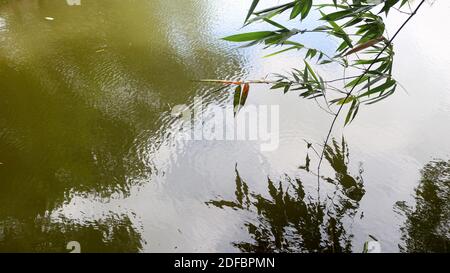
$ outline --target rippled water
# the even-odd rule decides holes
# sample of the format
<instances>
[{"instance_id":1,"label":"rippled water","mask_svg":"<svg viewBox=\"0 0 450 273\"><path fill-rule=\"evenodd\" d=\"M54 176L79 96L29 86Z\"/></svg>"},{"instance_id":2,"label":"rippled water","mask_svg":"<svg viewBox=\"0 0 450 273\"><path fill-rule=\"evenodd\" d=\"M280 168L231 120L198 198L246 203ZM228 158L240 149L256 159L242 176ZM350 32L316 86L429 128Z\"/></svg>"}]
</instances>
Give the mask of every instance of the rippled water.
<instances>
[{"instance_id":1,"label":"rippled water","mask_svg":"<svg viewBox=\"0 0 450 273\"><path fill-rule=\"evenodd\" d=\"M260 79L272 72L284 72L303 63L297 53L261 58L267 53L258 48L239 49L219 38L239 31L249 3L225 0L203 1L178 1L81 0L81 5L71 5L78 1L2 0L0 7L0 251L66 251L67 242L79 241L83 251L203 252L226 251L362 251L363 245L372 235L379 240L384 251L397 252L399 244L413 251L411 240L421 242L433 231L414 228L432 214L442 236L432 246L449 246L448 201L450 142L450 92L448 37L441 37L447 30L443 19L450 9L448 1L438 1L432 6L426 6L396 42L395 73L407 92L400 91L385 102L364 108L355 122L343 131L338 128L334 135L337 145L330 147L324 173L330 180L323 180L319 194L314 171L303 168L307 154L313 170L318 160L305 141L319 145L324 140L331 118L313 102L302 100L294 92L284 95L265 86L255 86L251 91L247 105L280 105L279 146L275 151L261 152L262 141L188 141L177 137L184 124L171 112L178 104L196 108L196 98L203 98L203 111L196 114L193 126L209 126L213 121L208 114L232 104L232 94L228 90L216 91L216 85L195 83L192 79L209 78L235 79L246 78ZM436 200L443 199L441 211L411 214L406 205L397 201L430 203L437 209ZM308 36L305 42L330 51L333 46L328 38ZM443 182L434 191L414 192L416 187L435 180ZM389 21L391 31L405 19L398 15ZM317 201L318 194L323 201L329 195L337 202L319 206ZM341 73L331 66L320 72L331 77ZM264 1L268 7L279 2Z\"/></svg>"}]
</instances>

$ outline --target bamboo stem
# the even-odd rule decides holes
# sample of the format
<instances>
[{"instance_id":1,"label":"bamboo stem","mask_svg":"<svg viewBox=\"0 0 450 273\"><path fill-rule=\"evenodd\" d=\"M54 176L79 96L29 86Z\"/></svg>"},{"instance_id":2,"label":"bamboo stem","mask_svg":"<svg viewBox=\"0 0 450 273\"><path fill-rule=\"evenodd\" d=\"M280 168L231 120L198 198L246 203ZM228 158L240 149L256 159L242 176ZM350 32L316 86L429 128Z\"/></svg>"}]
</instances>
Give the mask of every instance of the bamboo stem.
<instances>
[{"instance_id":1,"label":"bamboo stem","mask_svg":"<svg viewBox=\"0 0 450 273\"><path fill-rule=\"evenodd\" d=\"M200 80L194 80L194 82L213 83L220 83L228 85L234 85L253 84L274 84L278 82L274 81L258 80L234 81L227 80L211 79L202 79Z\"/></svg>"}]
</instances>

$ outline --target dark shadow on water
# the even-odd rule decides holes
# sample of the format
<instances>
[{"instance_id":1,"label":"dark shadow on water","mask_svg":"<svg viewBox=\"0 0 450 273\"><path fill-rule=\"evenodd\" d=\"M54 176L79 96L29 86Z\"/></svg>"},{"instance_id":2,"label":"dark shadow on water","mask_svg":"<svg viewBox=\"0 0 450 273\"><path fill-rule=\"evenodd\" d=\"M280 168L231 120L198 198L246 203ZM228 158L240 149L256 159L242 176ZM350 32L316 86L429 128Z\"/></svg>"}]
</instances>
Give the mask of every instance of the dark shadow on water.
<instances>
[{"instance_id":1,"label":"dark shadow on water","mask_svg":"<svg viewBox=\"0 0 450 273\"><path fill-rule=\"evenodd\" d=\"M139 252L145 243L129 218L125 215L115 215L96 221L89 221L86 223L80 223L60 216L56 222L48 217L41 217L18 220L10 218L0 221L0 252L45 252L58 253L71 252L67 248L67 244L72 241L79 241L82 253L97 253L110 252L114 253L123 252Z\"/></svg>"},{"instance_id":2,"label":"dark shadow on water","mask_svg":"<svg viewBox=\"0 0 450 273\"><path fill-rule=\"evenodd\" d=\"M396 202L395 210L402 215L406 216L406 220L401 228L402 236L402 245L399 245L400 251L405 252L450 252L450 161L437 160L439 161L432 161L425 165L421 172L421 178L419 186L415 189L415 205L409 205L403 201Z\"/></svg>"},{"instance_id":3,"label":"dark shadow on water","mask_svg":"<svg viewBox=\"0 0 450 273\"><path fill-rule=\"evenodd\" d=\"M306 193L302 179L286 177L283 181L275 181L268 179L268 197L264 194L253 192L240 175L236 166L236 188L234 200L212 200L206 204L220 208L231 208L235 210L249 212L256 215L256 221L245 221L245 227L252 240L232 243L237 248L243 252L351 252L353 236L346 225L345 221L353 218L357 214L360 201L365 193L362 177L362 167L356 176L350 175L347 167L349 158L348 147L343 139L341 144L335 141L326 149L326 159L336 174L334 178L322 177L322 180L334 185L334 191L319 201L314 193ZM310 160L308 154L305 166L300 167L312 175L309 165Z\"/></svg>"}]
</instances>

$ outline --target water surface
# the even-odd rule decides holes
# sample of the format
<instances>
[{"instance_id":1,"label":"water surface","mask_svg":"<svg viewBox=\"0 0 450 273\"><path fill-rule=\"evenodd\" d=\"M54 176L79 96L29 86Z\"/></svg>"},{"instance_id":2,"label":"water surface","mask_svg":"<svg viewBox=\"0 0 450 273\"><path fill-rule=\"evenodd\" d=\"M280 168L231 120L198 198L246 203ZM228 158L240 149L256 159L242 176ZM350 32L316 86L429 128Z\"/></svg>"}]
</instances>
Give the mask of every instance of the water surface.
<instances>
[{"instance_id":1,"label":"water surface","mask_svg":"<svg viewBox=\"0 0 450 273\"><path fill-rule=\"evenodd\" d=\"M426 6L396 42L396 75L407 91L400 91L385 102L364 108L355 122L344 130L339 125L327 153L322 184L319 194L313 168L318 163L314 151L305 143L321 144L332 118L313 102L300 99L297 94L271 91L265 86L252 87L247 106L276 105L280 107L280 145L275 151L261 152L260 141L185 141L177 137L182 125L178 117L171 114L173 108L182 104L193 108L197 97L203 98L204 113L194 117L194 125L211 125L208 113L233 103L230 90L216 91L216 85L194 83L192 79L209 78L234 79L250 78L260 79L272 72L284 72L303 63L297 52L270 58L261 58L268 53L259 48L239 49L219 38L239 31L250 1L178 1L82 0L80 6L68 4L74 1L2 0L0 7L0 251L64 252L69 241L79 241L83 251L131 252L300 251L362 251L364 242L374 236L380 241L384 251L418 250L413 247L429 241L422 249L441 250L449 246L448 213L449 174L447 161L450 156L450 99L449 56L443 34L447 31L443 19L450 6L446 1L438 1L432 6ZM322 37L308 36L305 43L331 51L334 41ZM426 203L435 211L417 210L416 214L408 212L408 204ZM405 19L400 14L388 22L391 32ZM326 67L320 72L333 78L341 72L333 67ZM334 202L317 202L318 195L324 200L329 195ZM419 185L423 185L429 192L413 191ZM268 7L279 2L275 1L264 1ZM420 221L433 224L423 229ZM307 156L311 160L309 169L305 160ZM432 221L421 215L435 216Z\"/></svg>"}]
</instances>

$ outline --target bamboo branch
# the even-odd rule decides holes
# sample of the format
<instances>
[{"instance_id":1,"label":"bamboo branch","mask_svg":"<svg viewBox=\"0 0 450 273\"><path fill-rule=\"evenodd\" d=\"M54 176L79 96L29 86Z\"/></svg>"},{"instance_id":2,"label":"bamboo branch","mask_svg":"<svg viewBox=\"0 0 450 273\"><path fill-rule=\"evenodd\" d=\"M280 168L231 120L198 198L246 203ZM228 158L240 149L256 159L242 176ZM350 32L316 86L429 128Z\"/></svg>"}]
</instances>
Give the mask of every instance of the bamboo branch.
<instances>
[{"instance_id":1,"label":"bamboo branch","mask_svg":"<svg viewBox=\"0 0 450 273\"><path fill-rule=\"evenodd\" d=\"M347 95L344 101L339 108L332 122L327 135L317 169L317 179L318 191L320 191L320 173L321 167L325 153L325 150L327 146L333 130L338 118L344 107L345 103L350 97L355 90L356 87L363 78L370 70L383 53L392 43L401 31L418 11L426 0L422 0L417 7L411 14L403 23L399 28L394 35L386 44L381 51L372 62L371 64L362 75L360 75L359 79ZM319 198L320 201L320 195Z\"/></svg>"},{"instance_id":2,"label":"bamboo branch","mask_svg":"<svg viewBox=\"0 0 450 273\"><path fill-rule=\"evenodd\" d=\"M273 84L277 83L276 81L256 80L235 81L226 80L214 79L202 79L200 80L193 80L194 82L211 83L219 83L227 85L234 85L253 84Z\"/></svg>"}]
</instances>

